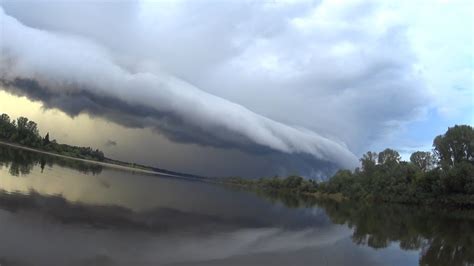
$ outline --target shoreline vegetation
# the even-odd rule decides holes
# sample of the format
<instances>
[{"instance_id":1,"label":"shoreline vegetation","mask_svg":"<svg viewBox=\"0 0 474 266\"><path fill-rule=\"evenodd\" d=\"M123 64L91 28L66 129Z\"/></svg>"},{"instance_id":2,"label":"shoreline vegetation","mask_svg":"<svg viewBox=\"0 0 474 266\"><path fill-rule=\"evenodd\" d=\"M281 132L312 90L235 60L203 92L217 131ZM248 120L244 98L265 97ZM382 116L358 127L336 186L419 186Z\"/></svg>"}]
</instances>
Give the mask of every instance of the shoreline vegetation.
<instances>
[{"instance_id":1,"label":"shoreline vegetation","mask_svg":"<svg viewBox=\"0 0 474 266\"><path fill-rule=\"evenodd\" d=\"M433 152L416 151L411 156L409 161L402 161L398 152L388 148L379 153L369 151L360 158L361 167L354 170L340 170L327 180L322 182L318 182L294 175L283 178L276 177L253 179L248 179L237 177L222 178L222 183L253 190L259 193L279 195L285 198L289 194L306 198L328 199L340 202L348 200L373 203L381 202L420 205L446 206L460 208L474 208L474 131L472 127L467 125L457 125L448 129L445 134L437 136L433 142Z\"/></svg>"},{"instance_id":2,"label":"shoreline vegetation","mask_svg":"<svg viewBox=\"0 0 474 266\"><path fill-rule=\"evenodd\" d=\"M41 137L36 123L24 117L20 117L12 121L7 114L1 114L0 119L0 144L6 145L61 157L151 174L166 175L215 183L251 190L262 194L285 197L299 197L305 200L316 199L338 201L383 202L420 205L442 205L465 208L474 208L474 129L468 125L457 125L448 129L445 134L437 136L433 142L433 152L416 151L411 156L409 162L402 161L398 151L387 149L379 153L369 151L360 158L361 167L353 170L339 170L331 177L325 181L320 182L293 175L284 178L276 177L268 177L256 179L250 179L238 177L211 178L181 173L153 167L111 159L106 157L102 151L88 147L80 147L57 143L57 140L50 140L49 133Z\"/></svg>"},{"instance_id":3,"label":"shoreline vegetation","mask_svg":"<svg viewBox=\"0 0 474 266\"><path fill-rule=\"evenodd\" d=\"M58 143L55 139L51 140L48 132L43 138L40 134L37 123L25 117L19 117L15 120L11 119L8 114L0 114L0 144L31 151L59 157L91 163L109 167L117 168L151 174L165 175L183 178L202 178L202 177L190 174L182 173L144 165L107 158L101 150L88 147L81 147Z\"/></svg>"}]
</instances>

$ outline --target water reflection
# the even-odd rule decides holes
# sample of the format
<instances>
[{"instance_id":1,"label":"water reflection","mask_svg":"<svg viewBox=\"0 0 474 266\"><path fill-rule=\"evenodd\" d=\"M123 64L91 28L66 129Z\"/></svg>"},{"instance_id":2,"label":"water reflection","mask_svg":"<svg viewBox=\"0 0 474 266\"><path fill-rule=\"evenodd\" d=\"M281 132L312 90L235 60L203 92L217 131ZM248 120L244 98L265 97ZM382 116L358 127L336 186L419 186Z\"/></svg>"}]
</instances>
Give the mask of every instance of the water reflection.
<instances>
[{"instance_id":1,"label":"water reflection","mask_svg":"<svg viewBox=\"0 0 474 266\"><path fill-rule=\"evenodd\" d=\"M328 200L317 200L313 197L309 197L302 195L298 196L289 194L264 191L257 191L259 195L275 202L280 202L289 208L296 208L313 206L322 208L334 224L344 224L353 229L352 240L356 245L365 245L375 249L384 249L395 243L403 250L420 250L419 265L474 265L474 210L443 209L430 207L422 207L393 204L377 204L359 203L347 201L339 202Z\"/></svg>"},{"instance_id":2,"label":"water reflection","mask_svg":"<svg viewBox=\"0 0 474 266\"><path fill-rule=\"evenodd\" d=\"M10 193L0 190L0 208L14 213L25 212L39 214L52 222L64 224L75 224L87 227L106 229L114 229L160 233L165 232L170 233L175 231L184 232L196 231L200 233L204 233L217 230L222 231L233 229L246 224L246 220L241 220L227 219L213 215L208 215L199 213L187 212L169 208L158 207L154 209L141 212L137 212L121 206L103 205L93 205L69 202L60 195L42 195L33 190L26 194L20 193Z\"/></svg>"},{"instance_id":3,"label":"water reflection","mask_svg":"<svg viewBox=\"0 0 474 266\"><path fill-rule=\"evenodd\" d=\"M42 173L47 165L50 169L55 164L61 167L73 169L85 174L96 175L100 174L102 171L102 166L100 165L87 163L85 162L58 157L14 148L12 147L2 145L0 148L0 168L3 167L8 168L11 176L24 176L29 175L31 171L35 166L39 166Z\"/></svg>"},{"instance_id":4,"label":"water reflection","mask_svg":"<svg viewBox=\"0 0 474 266\"><path fill-rule=\"evenodd\" d=\"M394 205L371 205L346 202L318 201L314 198L262 191L256 193L199 182L184 181L179 179L154 177L0 146L0 265L235 265L474 265L474 213L467 211L450 211Z\"/></svg>"},{"instance_id":5,"label":"water reflection","mask_svg":"<svg viewBox=\"0 0 474 266\"><path fill-rule=\"evenodd\" d=\"M145 211L136 211L119 206L95 205L70 202L59 195L42 195L32 190L26 194L0 191L0 233L2 237L0 244L0 262L4 265L195 265L201 263L205 265L232 265L235 259L251 259L247 265L263 265L251 263L263 260L272 261L272 253L286 253L308 248L326 247L347 236L348 230L344 227L325 224L312 223L312 227L298 221L310 218L311 214L295 213L291 210L282 212L293 218L288 221L272 222L277 216L276 210L267 210L268 216L252 218L244 214L231 218L221 215L212 215L197 211L182 211L175 209L159 207ZM253 257L263 255L261 259L254 261ZM288 265L276 262L272 265Z\"/></svg>"}]
</instances>

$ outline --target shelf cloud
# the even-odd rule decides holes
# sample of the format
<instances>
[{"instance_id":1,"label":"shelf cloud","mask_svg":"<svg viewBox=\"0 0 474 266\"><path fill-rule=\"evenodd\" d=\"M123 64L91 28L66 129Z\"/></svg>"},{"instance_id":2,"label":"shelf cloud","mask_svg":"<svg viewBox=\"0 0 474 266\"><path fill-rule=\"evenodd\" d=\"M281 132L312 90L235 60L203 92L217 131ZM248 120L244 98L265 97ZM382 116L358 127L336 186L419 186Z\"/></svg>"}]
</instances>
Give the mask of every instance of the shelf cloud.
<instances>
[{"instance_id":1,"label":"shelf cloud","mask_svg":"<svg viewBox=\"0 0 474 266\"><path fill-rule=\"evenodd\" d=\"M337 1L287 1L268 2L240 1L224 3L214 2L159 1L84 2L70 1L3 1L0 7L1 31L0 40L1 56L0 77L2 87L11 92L43 103L46 108L57 108L72 116L83 113L104 118L128 127L150 128L174 142L241 150L249 154L266 155L315 161L314 166L331 165L330 169L357 166L357 157L372 141L390 134L393 129L423 112L429 95L416 68L417 59L407 40L407 28L392 7L369 1L350 1L341 6Z\"/></svg>"},{"instance_id":2,"label":"shelf cloud","mask_svg":"<svg viewBox=\"0 0 474 266\"><path fill-rule=\"evenodd\" d=\"M73 116L81 112L104 116L124 125L139 127L152 127L168 136L171 140L221 147L240 148L251 151L255 150L310 154L318 159L331 162L338 162L342 166L352 166L357 159L342 143L323 137L311 131L286 125L257 114L243 106L203 91L184 81L165 73L157 73L143 72L133 73L116 64L113 59L104 49L84 39L60 34L56 34L28 27L7 15L2 11L3 30L1 79L4 87L18 91L43 102L49 107L58 108Z\"/></svg>"}]
</instances>

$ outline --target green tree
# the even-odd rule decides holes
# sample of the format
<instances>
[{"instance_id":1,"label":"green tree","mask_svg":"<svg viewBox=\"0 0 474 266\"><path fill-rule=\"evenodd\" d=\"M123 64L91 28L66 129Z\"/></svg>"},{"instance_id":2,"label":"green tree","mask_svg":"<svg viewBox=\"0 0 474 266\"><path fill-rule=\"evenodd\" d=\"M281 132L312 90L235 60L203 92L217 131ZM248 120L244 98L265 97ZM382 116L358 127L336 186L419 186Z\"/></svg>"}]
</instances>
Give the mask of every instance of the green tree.
<instances>
[{"instance_id":1,"label":"green tree","mask_svg":"<svg viewBox=\"0 0 474 266\"><path fill-rule=\"evenodd\" d=\"M0 139L2 139L21 144L27 146L37 148L42 148L54 152L65 155L87 159L92 159L101 161L105 160L105 156L103 152L97 149L95 150L89 147L80 147L63 144L59 144L54 140L50 141L49 133L43 138L40 136L38 126L36 122L32 121L25 117L20 117L15 120L10 120L10 117L6 114L2 114L0 117Z\"/></svg>"},{"instance_id":2,"label":"green tree","mask_svg":"<svg viewBox=\"0 0 474 266\"><path fill-rule=\"evenodd\" d=\"M413 153L412 153L410 157L410 162L411 162L416 166L423 172L430 170L434 167L435 163L435 159L432 154L433 153L429 152L418 151Z\"/></svg>"},{"instance_id":3,"label":"green tree","mask_svg":"<svg viewBox=\"0 0 474 266\"><path fill-rule=\"evenodd\" d=\"M452 167L445 171L442 175L441 181L443 185L446 194L456 193L469 194L474 193L474 165L464 161Z\"/></svg>"},{"instance_id":4,"label":"green tree","mask_svg":"<svg viewBox=\"0 0 474 266\"><path fill-rule=\"evenodd\" d=\"M3 114L1 115L0 116L0 138L6 139L8 140L14 135L16 131L15 124L11 121L9 116L7 114Z\"/></svg>"},{"instance_id":5,"label":"green tree","mask_svg":"<svg viewBox=\"0 0 474 266\"><path fill-rule=\"evenodd\" d=\"M17 128L19 131L23 131L26 130L28 122L28 118L24 117L20 117L18 118L17 119Z\"/></svg>"},{"instance_id":6,"label":"green tree","mask_svg":"<svg viewBox=\"0 0 474 266\"><path fill-rule=\"evenodd\" d=\"M352 171L346 170L340 170L336 172L336 173L327 183L326 190L327 188L327 192L332 193L342 193L346 195L350 194L351 191L351 187L354 181L355 181L351 172Z\"/></svg>"},{"instance_id":7,"label":"green tree","mask_svg":"<svg viewBox=\"0 0 474 266\"><path fill-rule=\"evenodd\" d=\"M376 152L372 152L370 151L365 154L364 154L360 160L362 167L362 169L364 172L369 174L373 172L375 168L378 156Z\"/></svg>"},{"instance_id":8,"label":"green tree","mask_svg":"<svg viewBox=\"0 0 474 266\"><path fill-rule=\"evenodd\" d=\"M386 148L388 149L386 149L378 154L378 163L381 165L392 165L400 163L401 157L398 152L392 149Z\"/></svg>"},{"instance_id":9,"label":"green tree","mask_svg":"<svg viewBox=\"0 0 474 266\"><path fill-rule=\"evenodd\" d=\"M10 122L10 118L8 114L3 113L3 114L0 115L0 124L9 124Z\"/></svg>"},{"instance_id":10,"label":"green tree","mask_svg":"<svg viewBox=\"0 0 474 266\"><path fill-rule=\"evenodd\" d=\"M45 136L43 140L43 145L47 145L51 143L50 142L49 131Z\"/></svg>"},{"instance_id":11,"label":"green tree","mask_svg":"<svg viewBox=\"0 0 474 266\"><path fill-rule=\"evenodd\" d=\"M296 176L292 175L294 176L289 176L282 181L282 184L284 188L293 189L298 188L301 184L303 182L303 178L299 176Z\"/></svg>"},{"instance_id":12,"label":"green tree","mask_svg":"<svg viewBox=\"0 0 474 266\"><path fill-rule=\"evenodd\" d=\"M452 167L456 164L465 161L474 164L474 131L472 127L468 125L455 125L454 127L448 128L447 132L443 135L440 135L435 138L433 144L435 153L438 158L440 163L443 168L448 168Z\"/></svg>"},{"instance_id":13,"label":"green tree","mask_svg":"<svg viewBox=\"0 0 474 266\"><path fill-rule=\"evenodd\" d=\"M39 136L39 132L38 127L36 122L32 121L28 121L26 125L26 130L27 130L29 134L36 136Z\"/></svg>"}]
</instances>

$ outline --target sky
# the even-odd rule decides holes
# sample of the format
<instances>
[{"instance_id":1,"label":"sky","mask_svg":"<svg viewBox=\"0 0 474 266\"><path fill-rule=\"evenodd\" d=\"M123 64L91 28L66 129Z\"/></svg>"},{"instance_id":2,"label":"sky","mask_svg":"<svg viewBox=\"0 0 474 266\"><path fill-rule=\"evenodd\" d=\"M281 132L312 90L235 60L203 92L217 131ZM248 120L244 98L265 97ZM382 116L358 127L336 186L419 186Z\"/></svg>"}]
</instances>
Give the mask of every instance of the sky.
<instances>
[{"instance_id":1,"label":"sky","mask_svg":"<svg viewBox=\"0 0 474 266\"><path fill-rule=\"evenodd\" d=\"M321 178L340 168L355 168L361 155L369 150L379 151L389 147L398 150L405 159L415 150L430 150L433 138L455 124L474 124L474 13L474 2L470 1L207 1L44 1L0 0L0 111L16 116L27 114L40 122L41 131L50 132L59 140L78 145L93 145L102 149L111 157L204 175L237 175L248 176L298 174L313 178Z\"/></svg>"}]
</instances>

